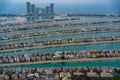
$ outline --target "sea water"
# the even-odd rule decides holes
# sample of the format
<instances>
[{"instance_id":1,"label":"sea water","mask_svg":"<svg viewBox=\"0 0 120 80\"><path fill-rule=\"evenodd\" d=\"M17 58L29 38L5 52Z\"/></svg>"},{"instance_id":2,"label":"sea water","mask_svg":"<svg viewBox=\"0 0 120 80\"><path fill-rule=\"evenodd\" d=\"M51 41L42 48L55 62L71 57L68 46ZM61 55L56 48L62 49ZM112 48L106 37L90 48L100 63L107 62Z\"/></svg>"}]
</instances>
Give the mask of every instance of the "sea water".
<instances>
[{"instance_id":1,"label":"sea water","mask_svg":"<svg viewBox=\"0 0 120 80\"><path fill-rule=\"evenodd\" d=\"M64 68L68 67L66 68L79 67L120 67L120 63L119 65L120 61L120 60L114 60L112 61L92 61L78 62L59 62L51 63L37 64L26 65L12 66L4 66L5 69L6 68L15 68L13 69L18 68ZM3 68L3 67L0 67L1 68Z\"/></svg>"}]
</instances>

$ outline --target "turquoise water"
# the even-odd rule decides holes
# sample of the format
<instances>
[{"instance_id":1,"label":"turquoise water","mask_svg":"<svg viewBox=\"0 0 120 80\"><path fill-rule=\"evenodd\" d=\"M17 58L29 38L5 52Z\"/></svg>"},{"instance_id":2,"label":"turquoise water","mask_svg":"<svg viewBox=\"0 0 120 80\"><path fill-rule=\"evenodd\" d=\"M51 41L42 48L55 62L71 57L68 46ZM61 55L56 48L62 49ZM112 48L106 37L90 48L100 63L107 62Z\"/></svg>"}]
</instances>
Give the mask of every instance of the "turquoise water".
<instances>
[{"instance_id":1,"label":"turquoise water","mask_svg":"<svg viewBox=\"0 0 120 80\"><path fill-rule=\"evenodd\" d=\"M63 30L77 29L81 29L90 28L95 28L99 27L100 28L101 27L102 28L106 27L111 28L115 27L113 28L119 28L120 27L120 23L116 23L118 24L104 24L90 25L85 25L75 26L63 27L49 28L40 29L34 30L28 30L16 32L4 33L0 33L0 36L7 36L5 35L9 36L15 34L22 34L36 32L42 32L47 31L45 32L50 31Z\"/></svg>"},{"instance_id":2,"label":"turquoise water","mask_svg":"<svg viewBox=\"0 0 120 80\"><path fill-rule=\"evenodd\" d=\"M115 20L120 20L120 17L86 17L82 16L80 17L72 17L75 18L80 18L80 20L74 21L66 21L52 22L48 22L40 23L26 24L18 26L7 26L2 28L1 26L0 28L1 30L4 29L19 28L20 27L28 27L29 26L30 27L35 26L44 25L49 24L47 25L52 24L61 24L72 23L85 22L89 22L87 23L92 22L101 21L99 22L106 21L115 21L113 20L117 21ZM70 18L71 18L71 17L70 16Z\"/></svg>"},{"instance_id":3,"label":"turquoise water","mask_svg":"<svg viewBox=\"0 0 120 80\"><path fill-rule=\"evenodd\" d=\"M96 44L83 44L77 45L63 46L55 47L43 48L39 48L27 50L20 50L14 51L4 52L0 52L1 55L5 55L8 54L6 55L10 54L8 55L13 54L19 54L17 53L22 54L20 53L27 54L31 53L44 52L52 52L63 51L67 51L82 50L111 50L115 49L113 50L120 49L120 42L113 42L115 43L110 43Z\"/></svg>"},{"instance_id":4,"label":"turquoise water","mask_svg":"<svg viewBox=\"0 0 120 80\"><path fill-rule=\"evenodd\" d=\"M26 65L18 66L14 66L0 67L1 68L60 68L65 67L63 68L68 67L120 67L120 60L115 60L111 61L93 61L79 62L67 62L63 63L65 62L61 63L52 63L40 64Z\"/></svg>"},{"instance_id":5,"label":"turquoise water","mask_svg":"<svg viewBox=\"0 0 120 80\"><path fill-rule=\"evenodd\" d=\"M93 32L95 33L91 33L77 34L66 35L62 36L63 35L59 36L46 36L44 37L32 38L25 39L21 40L23 39L17 40L3 41L5 45L6 44L12 43L25 42L23 43L35 41L46 40L53 40L60 39L73 38L83 38L92 37L96 37L109 36L116 36L120 35L120 32Z\"/></svg>"}]
</instances>

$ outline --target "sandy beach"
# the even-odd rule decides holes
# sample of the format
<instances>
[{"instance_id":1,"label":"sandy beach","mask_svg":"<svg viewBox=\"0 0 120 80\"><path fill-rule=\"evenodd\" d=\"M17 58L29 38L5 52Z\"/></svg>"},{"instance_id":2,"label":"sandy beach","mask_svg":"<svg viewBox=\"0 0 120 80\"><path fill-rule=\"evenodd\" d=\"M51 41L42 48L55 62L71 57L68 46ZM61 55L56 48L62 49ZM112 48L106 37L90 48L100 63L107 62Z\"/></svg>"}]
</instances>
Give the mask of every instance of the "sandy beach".
<instances>
[{"instance_id":1,"label":"sandy beach","mask_svg":"<svg viewBox=\"0 0 120 80\"><path fill-rule=\"evenodd\" d=\"M0 41L1 42L5 42L13 40L21 40L34 38L39 38L48 37L61 36L71 35L80 34L86 34L90 33L103 32L107 32L105 33L110 32L115 32L111 30L112 31L98 31L86 32L73 33L65 34L61 34L53 35L41 36L37 36L29 37L21 38L17 39L5 40ZM120 30L116 31L116 32L120 32L118 31ZM21 32L22 32L22 31L21 30Z\"/></svg>"},{"instance_id":2,"label":"sandy beach","mask_svg":"<svg viewBox=\"0 0 120 80\"><path fill-rule=\"evenodd\" d=\"M120 60L120 57L116 57L112 58L89 58L75 59L65 60L61 60L47 61L43 61L29 62L24 62L16 63L4 64L0 64L0 67L9 66L17 66L24 65L37 64L51 63L55 63L66 62L79 62L92 61L100 61L113 60Z\"/></svg>"},{"instance_id":3,"label":"sandy beach","mask_svg":"<svg viewBox=\"0 0 120 80\"><path fill-rule=\"evenodd\" d=\"M27 50L41 48L46 48L55 47L66 46L77 45L90 44L97 44L104 43L108 43L115 42L113 43L118 42L120 42L120 40L115 40L117 41L105 41L95 42L91 42L79 43L74 43L68 44L56 45L43 46L32 47L24 48L14 49L4 50L0 51L1 52L7 52L12 51L23 50Z\"/></svg>"}]
</instances>

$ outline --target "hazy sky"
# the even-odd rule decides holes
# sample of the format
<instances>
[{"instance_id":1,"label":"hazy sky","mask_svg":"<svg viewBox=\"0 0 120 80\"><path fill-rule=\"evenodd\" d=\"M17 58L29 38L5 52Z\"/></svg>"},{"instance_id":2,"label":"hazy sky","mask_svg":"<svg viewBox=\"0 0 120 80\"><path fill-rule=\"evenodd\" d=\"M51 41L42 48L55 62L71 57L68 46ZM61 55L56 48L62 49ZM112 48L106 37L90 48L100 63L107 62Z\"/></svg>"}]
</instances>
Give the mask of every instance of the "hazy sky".
<instances>
[{"instance_id":1,"label":"hazy sky","mask_svg":"<svg viewBox=\"0 0 120 80\"><path fill-rule=\"evenodd\" d=\"M29 2L38 3L52 3L50 2L54 3L52 2L57 3L109 3L113 0L0 0L0 2L6 2L19 3L23 3L29 1Z\"/></svg>"}]
</instances>

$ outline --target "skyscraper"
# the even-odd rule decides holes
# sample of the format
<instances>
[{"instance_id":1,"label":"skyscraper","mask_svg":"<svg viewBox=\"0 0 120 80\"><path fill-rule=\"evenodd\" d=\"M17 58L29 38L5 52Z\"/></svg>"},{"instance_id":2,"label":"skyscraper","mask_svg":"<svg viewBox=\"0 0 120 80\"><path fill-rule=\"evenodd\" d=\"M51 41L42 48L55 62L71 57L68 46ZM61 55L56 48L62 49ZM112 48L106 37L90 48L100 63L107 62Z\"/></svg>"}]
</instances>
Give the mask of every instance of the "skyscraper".
<instances>
[{"instance_id":1,"label":"skyscraper","mask_svg":"<svg viewBox=\"0 0 120 80\"><path fill-rule=\"evenodd\" d=\"M35 15L35 5L32 4L31 7L31 11L32 15Z\"/></svg>"},{"instance_id":2,"label":"skyscraper","mask_svg":"<svg viewBox=\"0 0 120 80\"><path fill-rule=\"evenodd\" d=\"M42 9L42 15L46 14L45 13L45 9Z\"/></svg>"},{"instance_id":3,"label":"skyscraper","mask_svg":"<svg viewBox=\"0 0 120 80\"><path fill-rule=\"evenodd\" d=\"M30 15L31 11L31 6L30 2L26 2L26 11L27 15Z\"/></svg>"},{"instance_id":4,"label":"skyscraper","mask_svg":"<svg viewBox=\"0 0 120 80\"><path fill-rule=\"evenodd\" d=\"M53 15L54 15L54 4L52 2L50 5L50 14Z\"/></svg>"},{"instance_id":5,"label":"skyscraper","mask_svg":"<svg viewBox=\"0 0 120 80\"><path fill-rule=\"evenodd\" d=\"M35 9L35 14L38 15L39 13L39 8L37 6Z\"/></svg>"},{"instance_id":6,"label":"skyscraper","mask_svg":"<svg viewBox=\"0 0 120 80\"><path fill-rule=\"evenodd\" d=\"M45 11L45 15L49 15L49 13L50 7L48 6L46 6Z\"/></svg>"},{"instance_id":7,"label":"skyscraper","mask_svg":"<svg viewBox=\"0 0 120 80\"><path fill-rule=\"evenodd\" d=\"M55 14L54 11L54 4L52 3L48 6L44 7L46 8L41 8L37 7L33 4L29 3L31 2L26 2L26 12L27 16L39 16L37 15L42 16L53 16Z\"/></svg>"}]
</instances>

